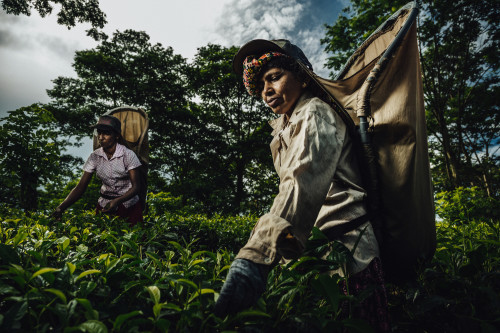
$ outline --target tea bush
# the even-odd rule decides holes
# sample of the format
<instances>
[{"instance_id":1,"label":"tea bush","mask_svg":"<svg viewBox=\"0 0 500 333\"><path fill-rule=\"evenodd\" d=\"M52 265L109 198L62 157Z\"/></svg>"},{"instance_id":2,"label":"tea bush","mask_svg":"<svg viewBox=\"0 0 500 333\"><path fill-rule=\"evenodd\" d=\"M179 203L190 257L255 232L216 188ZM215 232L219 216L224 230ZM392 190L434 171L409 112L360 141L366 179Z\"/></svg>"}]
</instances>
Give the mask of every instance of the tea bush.
<instances>
[{"instance_id":1,"label":"tea bush","mask_svg":"<svg viewBox=\"0 0 500 333\"><path fill-rule=\"evenodd\" d=\"M481 190L477 187L466 188L462 187L458 187L452 191L445 191L437 193L436 198L436 212L439 217L446 221L457 224L468 223L478 220L491 220L498 219L500 215L500 202L495 198L487 196L484 191Z\"/></svg>"},{"instance_id":2,"label":"tea bush","mask_svg":"<svg viewBox=\"0 0 500 333\"><path fill-rule=\"evenodd\" d=\"M498 220L494 221L487 219L480 221L473 220L468 223L461 223L442 221L437 224L437 249L433 259L430 263L421 268L418 280L414 283L406 286L389 286L390 291L389 298L395 328L396 332L498 332L500 325L500 225Z\"/></svg>"},{"instance_id":3,"label":"tea bush","mask_svg":"<svg viewBox=\"0 0 500 333\"><path fill-rule=\"evenodd\" d=\"M341 295L337 283L340 277L330 277L322 272L341 263L330 258L326 260L313 259L291 262L288 267L275 269L269 277L270 287L257 306L234 317L222 319L215 317L211 312L236 249L240 247L254 222L253 218L231 217L176 216L149 217L144 225L130 228L121 221L103 216L96 216L91 211L78 214L67 213L63 222L57 222L42 214L23 215L19 212L12 211L0 219L0 329L15 332L77 331L96 332L118 331L199 332L252 328L262 332L274 332L286 327L297 327L296 331L309 332L313 328L319 332L334 327L365 327L362 323L348 318L340 320L337 316L339 303L345 296ZM309 265L308 274L304 275L304 265ZM323 238L322 251L329 242ZM194 239L196 235L205 239ZM229 250L221 249L224 244Z\"/></svg>"},{"instance_id":4,"label":"tea bush","mask_svg":"<svg viewBox=\"0 0 500 333\"><path fill-rule=\"evenodd\" d=\"M272 270L268 278L266 291L255 307L228 318L217 318L212 313L213 306L235 254L244 243L257 219L251 216L224 217L195 214L184 208L167 194L154 197L144 224L131 228L121 221L103 215L95 216L93 211L67 212L59 223L41 212L27 215L20 211L0 206L0 332L211 332L234 331L259 332L362 332L372 331L363 321L342 317L340 309L344 306L356 306L360 298L344 295L339 288L340 275L329 276L326 272L345 264L352 256L340 243L330 242L315 228L303 257ZM500 227L498 219L477 215L464 223L446 219L437 224L438 246L433 260L420 268L418 280L406 286L388 285L393 332L498 332L500 314L499 293ZM333 247L331 254L323 260L321 255Z\"/></svg>"}]
</instances>

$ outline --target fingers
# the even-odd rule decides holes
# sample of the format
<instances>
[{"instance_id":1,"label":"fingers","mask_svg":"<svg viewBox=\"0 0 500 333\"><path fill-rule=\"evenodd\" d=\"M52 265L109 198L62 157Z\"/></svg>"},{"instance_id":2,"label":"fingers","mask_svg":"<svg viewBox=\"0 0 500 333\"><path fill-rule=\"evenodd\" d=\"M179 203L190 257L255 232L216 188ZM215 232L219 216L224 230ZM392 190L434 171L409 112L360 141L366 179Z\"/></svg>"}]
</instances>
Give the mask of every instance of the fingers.
<instances>
[{"instance_id":1,"label":"fingers","mask_svg":"<svg viewBox=\"0 0 500 333\"><path fill-rule=\"evenodd\" d=\"M113 212L117 210L119 204L114 201L110 201L109 203L105 205L105 206L102 210L102 212L106 213L111 212Z\"/></svg>"},{"instance_id":2,"label":"fingers","mask_svg":"<svg viewBox=\"0 0 500 333\"><path fill-rule=\"evenodd\" d=\"M62 211L59 207L55 209L53 213L52 211L51 217L57 220L60 220L62 217Z\"/></svg>"}]
</instances>

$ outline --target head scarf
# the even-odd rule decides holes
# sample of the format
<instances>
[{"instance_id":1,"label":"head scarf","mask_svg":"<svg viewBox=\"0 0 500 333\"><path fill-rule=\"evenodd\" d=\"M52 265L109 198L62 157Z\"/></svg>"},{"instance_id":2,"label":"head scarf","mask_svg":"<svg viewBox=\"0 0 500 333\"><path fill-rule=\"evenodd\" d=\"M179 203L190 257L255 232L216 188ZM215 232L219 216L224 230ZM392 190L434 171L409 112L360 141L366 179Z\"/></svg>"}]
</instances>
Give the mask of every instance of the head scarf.
<instances>
[{"instance_id":1,"label":"head scarf","mask_svg":"<svg viewBox=\"0 0 500 333\"><path fill-rule=\"evenodd\" d=\"M247 56L243 62L243 82L245 87L247 91L250 95L255 96L258 94L257 83L257 78L263 66L273 59L279 57L289 57L283 53L275 52L270 52L264 54L258 58L254 56Z\"/></svg>"}]
</instances>

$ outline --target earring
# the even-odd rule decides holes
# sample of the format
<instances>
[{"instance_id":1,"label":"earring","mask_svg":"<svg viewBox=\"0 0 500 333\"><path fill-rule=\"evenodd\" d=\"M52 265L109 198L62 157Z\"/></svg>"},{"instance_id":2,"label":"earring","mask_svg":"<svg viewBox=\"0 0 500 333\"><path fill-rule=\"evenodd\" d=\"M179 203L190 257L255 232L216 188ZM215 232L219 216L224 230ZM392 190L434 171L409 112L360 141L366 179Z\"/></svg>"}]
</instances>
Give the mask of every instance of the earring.
<instances>
[{"instance_id":1,"label":"earring","mask_svg":"<svg viewBox=\"0 0 500 333\"><path fill-rule=\"evenodd\" d=\"M306 88L307 87L307 83L305 81L302 85L302 88Z\"/></svg>"}]
</instances>

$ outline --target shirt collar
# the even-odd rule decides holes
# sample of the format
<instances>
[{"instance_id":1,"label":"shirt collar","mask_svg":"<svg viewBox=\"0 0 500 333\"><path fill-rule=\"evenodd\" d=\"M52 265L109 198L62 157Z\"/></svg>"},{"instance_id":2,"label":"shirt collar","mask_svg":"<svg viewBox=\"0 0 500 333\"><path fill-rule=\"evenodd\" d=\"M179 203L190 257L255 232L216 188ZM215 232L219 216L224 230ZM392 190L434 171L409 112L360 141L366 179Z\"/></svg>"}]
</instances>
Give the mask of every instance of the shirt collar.
<instances>
[{"instance_id":1,"label":"shirt collar","mask_svg":"<svg viewBox=\"0 0 500 333\"><path fill-rule=\"evenodd\" d=\"M122 145L118 143L117 143L115 152L114 153L110 160L124 155L125 149L126 148ZM107 159L106 153L104 151L102 147L101 147L95 151L96 154L103 157Z\"/></svg>"},{"instance_id":2,"label":"shirt collar","mask_svg":"<svg viewBox=\"0 0 500 333\"><path fill-rule=\"evenodd\" d=\"M303 105L307 99L314 97L314 96L310 91L306 90L302 94L297 101L291 116L290 117L290 121L293 121L292 120L297 113L300 113L300 109ZM280 117L271 120L269 123L273 130L271 134L273 136L285 127L286 121L285 115L281 115Z\"/></svg>"}]
</instances>

